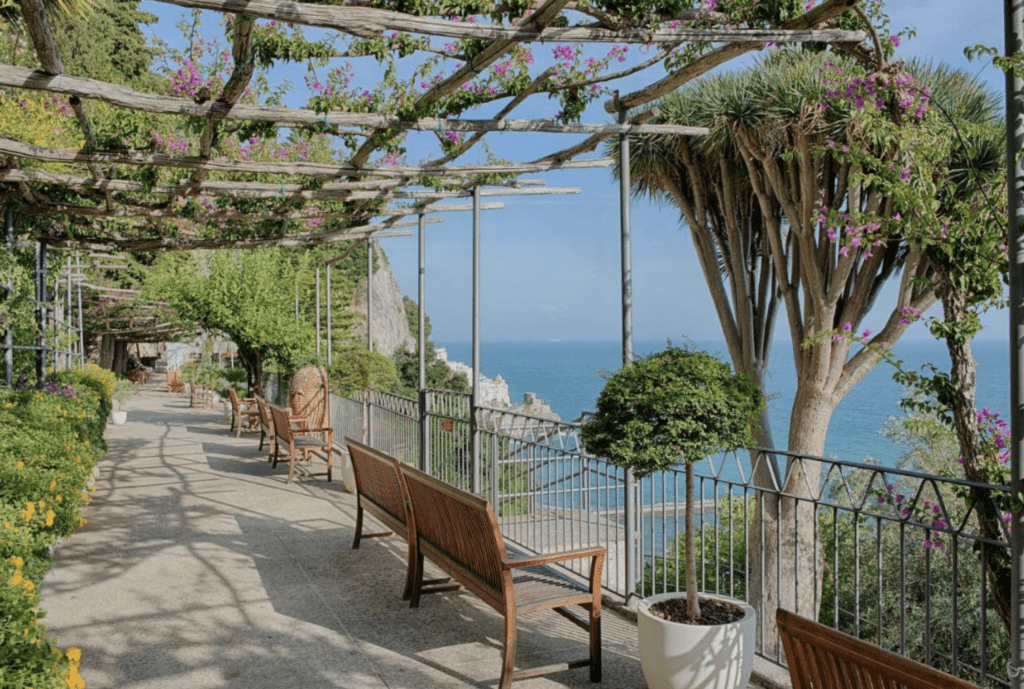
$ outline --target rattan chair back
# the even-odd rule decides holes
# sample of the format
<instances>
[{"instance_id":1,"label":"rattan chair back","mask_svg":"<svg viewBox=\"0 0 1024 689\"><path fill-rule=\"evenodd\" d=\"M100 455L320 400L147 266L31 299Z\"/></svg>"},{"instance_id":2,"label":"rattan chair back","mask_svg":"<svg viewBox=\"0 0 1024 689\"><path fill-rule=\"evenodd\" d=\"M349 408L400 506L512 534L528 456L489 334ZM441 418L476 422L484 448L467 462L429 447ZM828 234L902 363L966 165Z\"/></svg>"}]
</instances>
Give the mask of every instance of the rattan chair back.
<instances>
[{"instance_id":1,"label":"rattan chair back","mask_svg":"<svg viewBox=\"0 0 1024 689\"><path fill-rule=\"evenodd\" d=\"M323 366L306 366L299 369L292 378L289 388L288 395L289 405L294 416L302 417L309 427L323 427L328 425L328 399L329 389L327 372Z\"/></svg>"}]
</instances>

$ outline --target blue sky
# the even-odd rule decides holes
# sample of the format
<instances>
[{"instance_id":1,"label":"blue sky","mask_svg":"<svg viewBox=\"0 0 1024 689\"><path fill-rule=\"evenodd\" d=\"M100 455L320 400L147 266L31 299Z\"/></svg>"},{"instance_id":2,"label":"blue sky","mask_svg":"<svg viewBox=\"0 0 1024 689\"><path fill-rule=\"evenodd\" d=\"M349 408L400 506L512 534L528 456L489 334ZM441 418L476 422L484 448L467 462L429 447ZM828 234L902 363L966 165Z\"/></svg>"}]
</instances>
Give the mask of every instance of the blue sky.
<instances>
[{"instance_id":1,"label":"blue sky","mask_svg":"<svg viewBox=\"0 0 1024 689\"><path fill-rule=\"evenodd\" d=\"M575 196L505 198L506 209L482 213L481 337L485 340L615 340L621 335L619 223L618 188L609 170L543 174L550 186L581 186L583 193ZM632 202L634 335L637 340L721 339L719 326L687 233L678 221L678 211L642 201ZM981 74L996 89L1003 89L1002 74L963 57L962 47L975 44L1002 45L1002 3L935 0L928 2L890 3L891 28L916 27L917 37L902 43L901 55L925 55ZM440 341L463 341L471 338L471 220L468 214L449 214L444 224L427 226L427 309L433 324L433 339ZM415 298L417 282L417 244L413 238L382 240L402 289ZM573 141L567 137L505 134L500 142L490 136L496 151L504 155L504 142L521 151L543 147L555 149ZM1007 312L999 311L985 314L986 329L980 337L1007 339ZM583 121L607 121L604 112L591 107ZM905 338L929 338L923 325L915 325ZM877 332L885 319L880 313L863 325ZM784 320L780 320L776 339L789 339ZM520 161L530 159L521 152L506 155Z\"/></svg>"},{"instance_id":2,"label":"blue sky","mask_svg":"<svg viewBox=\"0 0 1024 689\"><path fill-rule=\"evenodd\" d=\"M583 192L575 196L505 197L505 210L482 213L481 337L485 340L616 340L621 334L619 223L618 187L609 169L539 174L551 186L578 186ZM636 340L720 339L719 327L686 230L680 226L677 211L641 201L632 202L634 331ZM1003 89L1002 74L963 57L963 47L980 43L1002 47L1002 3L990 1L934 0L926 2L889 2L893 31L912 26L918 35L902 45L901 56L928 56L980 74L996 89ZM427 307L436 341L465 341L471 337L471 213L446 214L444 224L427 225ZM577 142L579 138L559 134L489 134L487 141L496 154L522 163ZM416 298L418 249L415 237L381 240L405 294ZM986 314L983 338L1007 338L1007 315L1004 311ZM516 112L512 117L550 117L559 107L543 98ZM144 8L161 16L160 34L170 40L163 28L180 9L147 1ZM605 122L610 120L598 103L585 113L583 122ZM428 155L412 137L410 162ZM459 163L484 162L478 146ZM885 316L880 314L865 321L864 326L878 331ZM302 71L275 75L301 86ZM923 326L916 325L905 337L929 337ZM782 319L775 338L789 338ZM739 69L747 60L730 63L725 69ZM538 57L554 46L536 46ZM356 78L375 79L365 69Z\"/></svg>"}]
</instances>

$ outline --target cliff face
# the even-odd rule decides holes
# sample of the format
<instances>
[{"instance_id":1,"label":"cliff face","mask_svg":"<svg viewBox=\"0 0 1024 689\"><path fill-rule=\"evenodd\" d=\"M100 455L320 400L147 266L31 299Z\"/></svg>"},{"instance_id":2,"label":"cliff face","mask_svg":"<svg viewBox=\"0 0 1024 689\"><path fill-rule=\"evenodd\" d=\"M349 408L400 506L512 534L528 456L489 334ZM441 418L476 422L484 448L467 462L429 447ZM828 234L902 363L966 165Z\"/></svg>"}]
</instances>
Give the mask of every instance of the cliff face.
<instances>
[{"instance_id":1,"label":"cliff face","mask_svg":"<svg viewBox=\"0 0 1024 689\"><path fill-rule=\"evenodd\" d=\"M415 350L416 343L410 331L405 311L402 293L392 272L385 253L378 245L375 249L377 269L372 278L372 320L374 350L389 356L404 348ZM366 315L366 284L365 277L360 287L356 292L353 303L348 309ZM355 336L365 342L367 329L366 320L354 329Z\"/></svg>"}]
</instances>

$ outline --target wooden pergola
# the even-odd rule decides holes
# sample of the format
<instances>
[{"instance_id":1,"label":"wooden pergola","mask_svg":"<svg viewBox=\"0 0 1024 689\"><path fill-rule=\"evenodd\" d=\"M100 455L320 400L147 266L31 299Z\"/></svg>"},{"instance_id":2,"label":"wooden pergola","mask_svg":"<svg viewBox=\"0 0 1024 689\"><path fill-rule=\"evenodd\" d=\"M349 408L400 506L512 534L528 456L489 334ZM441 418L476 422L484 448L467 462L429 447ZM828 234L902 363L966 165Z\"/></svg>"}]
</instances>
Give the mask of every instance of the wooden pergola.
<instances>
[{"instance_id":1,"label":"wooden pergola","mask_svg":"<svg viewBox=\"0 0 1024 689\"><path fill-rule=\"evenodd\" d=\"M80 150L56 149L0 136L0 152L6 160L0 179L16 190L22 216L58 218L63 222L31 229L31 236L53 247L111 251L160 251L177 249L308 245L367 237L404 226L403 217L472 208L437 204L438 200L470 196L481 175L501 175L508 184L482 190L483 196L561 193L577 191L511 184L521 174L612 165L608 158L581 158L608 137L635 134L701 135L701 127L646 124L655 111L648 109L629 114L736 56L765 47L766 42L824 41L866 59L872 55L868 32L837 30L832 21L848 9L863 14L853 0L830 0L776 27L728 25L729 17L710 10L687 10L676 16L629 17L568 0L535 1L525 16L513 19L506 10L501 23L482 24L451 21L453 16L415 16L362 3L342 6L263 0L165 0L171 4L229 14L233 70L218 94L203 93L194 98L140 92L125 86L67 74L41 0L20 0L21 15L40 65L38 71L0 63L0 86L65 97L86 143ZM648 57L623 69L576 83L558 84L553 68L542 70L523 91L494 95L508 103L489 119L422 117L406 119L390 114L262 106L243 99L255 73L253 35L259 18L332 30L359 39L415 35L425 56L441 53L456 61L464 57L438 48L434 39L480 40L479 49L453 73L418 93L410 112L426 112L523 44L561 42L648 45ZM242 123L262 123L271 128L306 128L355 137L358 146L336 151L337 163L258 162L229 158L217 145L226 132ZM189 155L174 156L144 148L99 149L86 101L144 113L202 119L202 132ZM532 96L594 86L610 87L658 71L644 86L604 103L605 111L620 115L620 123L573 123L508 118L513 111ZM462 166L455 162L490 132L584 134L583 141L532 161ZM472 134L442 156L417 166L371 164L371 159L385 143L410 131L455 132ZM260 232L242 237L194 232L195 223L258 223L269 220ZM181 179L149 186L126 178L147 167L155 178L160 171L181 171ZM697 41L706 47L679 68L666 69L679 47ZM182 211L183 202L197 198L223 200L215 210ZM64 172L22 169L23 160L62 164ZM71 191L77 202L50 201L46 189ZM296 221L328 220L328 228L303 232ZM259 212L231 208L232 201L259 202ZM122 220L116 231L89 229L107 220ZM188 220L182 229L169 227L176 220ZM435 182L434 189L422 186L427 176ZM255 173L274 181L250 181Z\"/></svg>"}]
</instances>

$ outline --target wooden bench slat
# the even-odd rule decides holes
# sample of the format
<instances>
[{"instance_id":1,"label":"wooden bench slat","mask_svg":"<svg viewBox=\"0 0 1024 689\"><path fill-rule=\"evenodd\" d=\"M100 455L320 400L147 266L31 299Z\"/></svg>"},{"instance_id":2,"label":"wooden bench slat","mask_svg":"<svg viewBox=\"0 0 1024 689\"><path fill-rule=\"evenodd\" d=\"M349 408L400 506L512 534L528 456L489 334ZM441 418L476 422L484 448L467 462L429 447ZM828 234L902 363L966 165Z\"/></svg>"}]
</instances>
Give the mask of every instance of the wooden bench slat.
<instances>
[{"instance_id":1,"label":"wooden bench slat","mask_svg":"<svg viewBox=\"0 0 1024 689\"><path fill-rule=\"evenodd\" d=\"M777 624L784 648L794 689L847 689L851 687L866 689L979 689L976 685L851 636L779 608L776 615Z\"/></svg>"}]
</instances>

